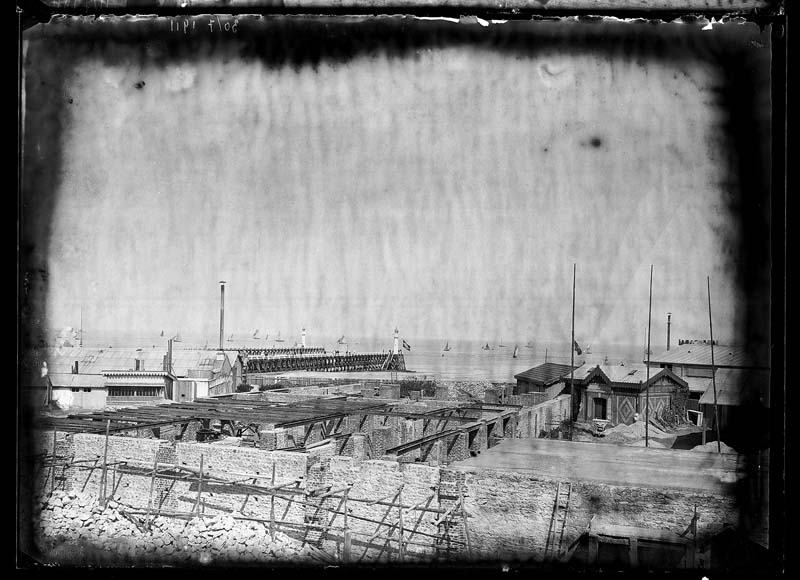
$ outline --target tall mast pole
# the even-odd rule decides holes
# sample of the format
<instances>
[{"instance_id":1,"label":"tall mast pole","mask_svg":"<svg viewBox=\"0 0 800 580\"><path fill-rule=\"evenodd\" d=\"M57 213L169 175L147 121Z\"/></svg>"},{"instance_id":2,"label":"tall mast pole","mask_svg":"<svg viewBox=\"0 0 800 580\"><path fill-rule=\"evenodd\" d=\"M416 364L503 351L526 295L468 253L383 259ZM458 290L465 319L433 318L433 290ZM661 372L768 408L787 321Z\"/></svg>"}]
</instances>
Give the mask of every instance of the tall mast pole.
<instances>
[{"instance_id":1,"label":"tall mast pole","mask_svg":"<svg viewBox=\"0 0 800 580\"><path fill-rule=\"evenodd\" d=\"M219 350L223 350L224 342L224 301L225 287L226 281L222 280L219 282L220 286L220 312L219 335Z\"/></svg>"},{"instance_id":2,"label":"tall mast pole","mask_svg":"<svg viewBox=\"0 0 800 580\"><path fill-rule=\"evenodd\" d=\"M714 417L717 439L717 447L718 453L721 453L720 432L718 416L717 395L715 377L714 341L713 336L713 329L711 309L710 290L710 277L707 276L708 307L709 317L709 322L711 345L711 360L712 384L714 399Z\"/></svg>"},{"instance_id":3,"label":"tall mast pole","mask_svg":"<svg viewBox=\"0 0 800 580\"><path fill-rule=\"evenodd\" d=\"M570 348L571 353L570 390L570 440L572 440L573 436L574 418L573 420L574 410L574 363L575 341L575 333L574 329L575 323L575 291L576 269L576 265L574 262L573 267L573 280L572 303L571 343Z\"/></svg>"},{"instance_id":4,"label":"tall mast pole","mask_svg":"<svg viewBox=\"0 0 800 580\"><path fill-rule=\"evenodd\" d=\"M645 433L645 437L646 447L649 447L649 395L650 363L650 341L651 323L652 301L652 291L653 265L651 265L650 274L649 295L648 318L647 336L646 359L646 379L645 388L646 392Z\"/></svg>"}]
</instances>

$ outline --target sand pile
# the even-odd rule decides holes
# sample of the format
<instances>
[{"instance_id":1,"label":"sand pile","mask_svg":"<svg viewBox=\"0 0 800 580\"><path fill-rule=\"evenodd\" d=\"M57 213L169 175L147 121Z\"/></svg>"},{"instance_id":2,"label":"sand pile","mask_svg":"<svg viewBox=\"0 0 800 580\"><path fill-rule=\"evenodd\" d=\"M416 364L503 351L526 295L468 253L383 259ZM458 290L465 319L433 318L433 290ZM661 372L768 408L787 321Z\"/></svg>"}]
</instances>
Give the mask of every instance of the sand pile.
<instances>
[{"instance_id":1,"label":"sand pile","mask_svg":"<svg viewBox=\"0 0 800 580\"><path fill-rule=\"evenodd\" d=\"M652 448L668 449L672 446L667 444L651 438L649 441L649 447ZM630 446L645 447L645 441L646 440L643 439L632 442L626 444Z\"/></svg>"},{"instance_id":2,"label":"sand pile","mask_svg":"<svg viewBox=\"0 0 800 580\"><path fill-rule=\"evenodd\" d=\"M699 445L692 448L691 451L708 452L717 453L717 441L712 441L703 445ZM720 449L721 453L730 453L734 454L738 453L735 449L727 445L723 442L720 442Z\"/></svg>"},{"instance_id":3,"label":"sand pile","mask_svg":"<svg viewBox=\"0 0 800 580\"><path fill-rule=\"evenodd\" d=\"M629 425L621 424L612 428L608 428L604 431L606 442L626 443L645 438L645 423L640 420ZM651 424L649 430L649 437L667 437L670 435Z\"/></svg>"}]
</instances>

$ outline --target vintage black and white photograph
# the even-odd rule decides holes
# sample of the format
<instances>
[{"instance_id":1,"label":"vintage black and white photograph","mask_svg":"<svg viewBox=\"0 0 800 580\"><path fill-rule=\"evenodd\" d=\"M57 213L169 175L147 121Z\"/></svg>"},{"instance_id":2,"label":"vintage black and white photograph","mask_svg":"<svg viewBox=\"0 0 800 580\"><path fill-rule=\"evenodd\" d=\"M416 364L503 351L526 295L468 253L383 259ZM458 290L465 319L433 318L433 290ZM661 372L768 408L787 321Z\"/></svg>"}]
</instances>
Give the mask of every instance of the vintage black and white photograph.
<instances>
[{"instance_id":1,"label":"vintage black and white photograph","mask_svg":"<svg viewBox=\"0 0 800 580\"><path fill-rule=\"evenodd\" d=\"M696 571L700 574L773 570L783 553L771 492L780 480L782 392L782 284L782 231L773 170L784 122L775 123L775 52L782 12L777 2L741 2L728 13L671 17L465 15L248 13L246 0L205 14L187 2L144 2L149 12L132 2L51 2L38 20L21 7L19 215L17 548L27 566L138 568L489 566L505 570Z\"/></svg>"}]
</instances>

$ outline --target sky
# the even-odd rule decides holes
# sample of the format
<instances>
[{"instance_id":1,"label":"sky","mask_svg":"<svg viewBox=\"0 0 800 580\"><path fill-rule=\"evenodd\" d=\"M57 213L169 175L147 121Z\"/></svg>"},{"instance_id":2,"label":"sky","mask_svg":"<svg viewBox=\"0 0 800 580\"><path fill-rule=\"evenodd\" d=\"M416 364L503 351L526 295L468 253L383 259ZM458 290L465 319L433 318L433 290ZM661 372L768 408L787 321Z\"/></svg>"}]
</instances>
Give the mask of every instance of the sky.
<instances>
[{"instance_id":1,"label":"sky","mask_svg":"<svg viewBox=\"0 0 800 580\"><path fill-rule=\"evenodd\" d=\"M704 59L654 59L630 48L601 52L550 46L531 53L503 51L484 44L428 45L405 55L381 46L350 58L277 66L240 56L244 40L216 43L201 55L169 59L152 46L108 45L66 53L59 148L62 160L55 186L48 245L47 321L51 327L78 326L81 309L86 332L178 330L216 336L219 320L219 280L226 280L226 333L266 332L297 337L302 326L317 335L388 336L397 325L407 337L520 341L570 338L573 263L576 270L575 333L582 342L640 344L648 319L649 275L653 265L652 336L664 335L667 311L672 313L672 337L708 338L707 275L711 280L715 339L736 343L739 311L746 297L736 283L738 224L725 202L730 151L722 129L725 118L713 91L722 74Z\"/></svg>"}]
</instances>

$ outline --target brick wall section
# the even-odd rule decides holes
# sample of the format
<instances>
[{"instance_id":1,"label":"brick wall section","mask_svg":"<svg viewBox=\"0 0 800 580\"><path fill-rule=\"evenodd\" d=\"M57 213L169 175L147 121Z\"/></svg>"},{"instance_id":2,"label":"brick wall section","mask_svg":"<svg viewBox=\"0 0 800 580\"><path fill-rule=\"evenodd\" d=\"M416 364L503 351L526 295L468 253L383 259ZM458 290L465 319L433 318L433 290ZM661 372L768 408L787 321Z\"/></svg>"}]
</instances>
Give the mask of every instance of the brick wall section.
<instances>
[{"instance_id":1,"label":"brick wall section","mask_svg":"<svg viewBox=\"0 0 800 580\"><path fill-rule=\"evenodd\" d=\"M532 424L532 430L535 434L534 437L538 437L542 432L550 428L552 422L559 421L564 417L568 417L570 396L568 395L561 395L553 399L535 406L531 409L532 413L530 420Z\"/></svg>"},{"instance_id":2,"label":"brick wall section","mask_svg":"<svg viewBox=\"0 0 800 580\"><path fill-rule=\"evenodd\" d=\"M451 463L455 461L460 461L469 457L469 451L467 441L467 433L462 431L455 435L449 436L442 440L447 463Z\"/></svg>"},{"instance_id":3,"label":"brick wall section","mask_svg":"<svg viewBox=\"0 0 800 580\"><path fill-rule=\"evenodd\" d=\"M268 486L274 464L277 484L301 478L300 491L326 483L336 487L352 483L350 497L373 500L390 499L403 484L402 502L409 507L427 502L429 509L444 510L454 506L463 492L473 556L479 559L542 559L558 481L537 474L460 468L442 468L421 464L334 456L334 443L323 444L308 454L193 443L172 444L163 440L113 436L109 438L109 463L128 461L109 470L109 494L124 504L146 509L151 481L149 473L155 456L161 463L198 467L201 452L205 468L230 480L241 479L239 472L266 476L258 482ZM700 539L728 524L736 525L739 516L734 492L706 492L612 485L576 480L572 484L572 494L564 541L567 546L584 531L593 514L613 523L683 532L691 519L695 504L698 510ZM413 536L425 546L407 546L408 557L429 558L436 554L449 560L465 557L465 528L459 511L448 524L434 524L440 513L405 510L405 539L409 539L412 529L440 535L440 539ZM225 486L206 480L202 488L203 511L207 514L238 511L257 517L269 518L270 495L238 486ZM156 480L153 502L163 510L189 511L197 498L197 481ZM312 496L310 508L279 498L275 500L275 518L301 523L309 518L327 522L342 500L334 497L316 500ZM102 459L104 435L76 434L60 438L57 444L77 459ZM381 504L349 501L349 513L390 524L398 521L398 510ZM357 559L366 548L360 544L379 529L378 523L350 519L348 523L354 534L353 559ZM100 468L92 470L77 469L69 481L73 489L99 493ZM385 560L390 551L396 559L398 533L391 536L381 558ZM387 539L376 539L369 548L368 560L377 556ZM334 550L336 541L310 535L313 542L328 542L325 549ZM453 439L466 450L465 434ZM353 434L353 440L364 439L365 434ZM344 525L340 515L334 525Z\"/></svg>"},{"instance_id":4,"label":"brick wall section","mask_svg":"<svg viewBox=\"0 0 800 580\"><path fill-rule=\"evenodd\" d=\"M396 399L400 399L400 384L384 384L379 387L379 396L382 398Z\"/></svg>"},{"instance_id":5,"label":"brick wall section","mask_svg":"<svg viewBox=\"0 0 800 580\"><path fill-rule=\"evenodd\" d=\"M426 445L421 448L420 459L421 462L432 466L440 466L446 459L442 454L443 444L442 440L437 440Z\"/></svg>"},{"instance_id":6,"label":"brick wall section","mask_svg":"<svg viewBox=\"0 0 800 580\"><path fill-rule=\"evenodd\" d=\"M557 481L520 473L485 470L465 472L466 501L472 544L475 552L493 558L525 558L542 559L557 489ZM680 490L670 490L616 486L584 481L574 481L563 545L568 545L586 529L592 515L602 516L604 520L619 524L654 529L668 529L677 533L684 532L690 521L696 503L700 517L699 534L719 530L724 523L736 524L738 514L734 498Z\"/></svg>"},{"instance_id":7,"label":"brick wall section","mask_svg":"<svg viewBox=\"0 0 800 580\"><path fill-rule=\"evenodd\" d=\"M51 488L55 490L68 490L71 486L71 482L75 472L75 467L71 465L74 455L74 440L71 434L56 431L54 462L53 467L45 467L35 470L35 476L34 489L49 492ZM34 454L40 454L53 455L53 431L37 431L34 435L34 443L31 450Z\"/></svg>"},{"instance_id":8,"label":"brick wall section","mask_svg":"<svg viewBox=\"0 0 800 580\"><path fill-rule=\"evenodd\" d=\"M472 443L468 445L468 450L477 453L487 449L487 431L486 426L484 423L480 428L470 434L472 437ZM468 441L469 443L469 436Z\"/></svg>"},{"instance_id":9,"label":"brick wall section","mask_svg":"<svg viewBox=\"0 0 800 580\"><path fill-rule=\"evenodd\" d=\"M305 481L309 455L300 453L277 451L265 451L257 448L229 447L195 443L176 445L177 460L179 464L198 469L202 452L204 469L213 471L214 475L227 474L226 479L234 480L241 479L241 473L265 476L257 480L258 485L269 485L274 463L276 485L300 478ZM203 485L202 501L205 513L223 513L243 510L249 515L266 518L270 517L270 494L205 481ZM303 522L303 507L283 499L275 499L275 518ZM181 511L191 510L196 500L198 481L194 481L178 499ZM302 483L298 487L304 489L306 484Z\"/></svg>"},{"instance_id":10,"label":"brick wall section","mask_svg":"<svg viewBox=\"0 0 800 580\"><path fill-rule=\"evenodd\" d=\"M392 447L393 435L394 430L390 427L374 428L370 436L370 438L372 445L372 451L374 456L377 457L383 456L386 450Z\"/></svg>"},{"instance_id":11,"label":"brick wall section","mask_svg":"<svg viewBox=\"0 0 800 580\"><path fill-rule=\"evenodd\" d=\"M504 431L503 432L503 436L506 438L513 438L517 436L516 432L517 422L517 415L512 415L508 417L503 419L502 422Z\"/></svg>"},{"instance_id":12,"label":"brick wall section","mask_svg":"<svg viewBox=\"0 0 800 580\"><path fill-rule=\"evenodd\" d=\"M108 436L106 495L128 505L146 508L151 495L150 491L151 473L154 460L158 457L165 457L163 453L159 453L162 448L171 448L172 444L165 440L137 437ZM90 462L82 462L73 469L70 485L73 490L87 492L99 497L102 479L102 463L105 446L105 435L79 433L73 436L75 458L81 460L94 460Z\"/></svg>"},{"instance_id":13,"label":"brick wall section","mask_svg":"<svg viewBox=\"0 0 800 580\"><path fill-rule=\"evenodd\" d=\"M450 517L439 523L437 527L437 534L438 538L435 542L435 549L438 556L447 561L456 560L465 556L466 531L464 527L463 517L456 514L461 510L455 507L455 511ZM456 470L440 469L440 481L438 492L439 507L445 511L453 509L459 502L462 494L466 495L468 491L465 484L466 478L464 473Z\"/></svg>"}]
</instances>

